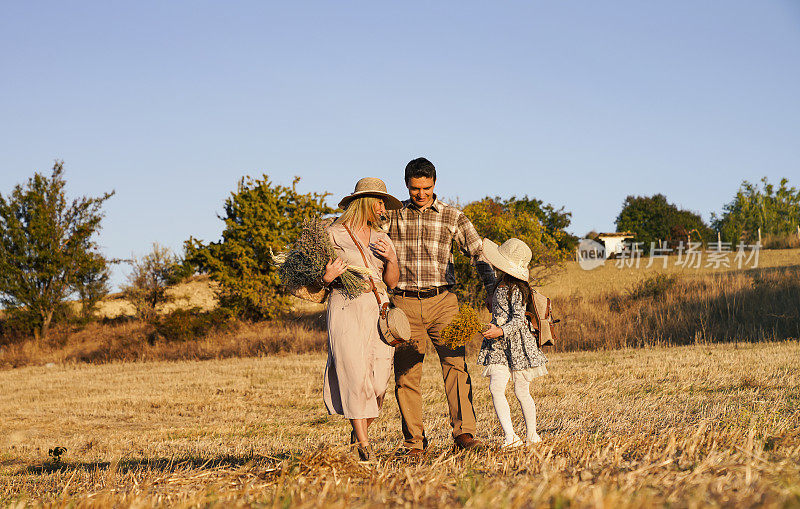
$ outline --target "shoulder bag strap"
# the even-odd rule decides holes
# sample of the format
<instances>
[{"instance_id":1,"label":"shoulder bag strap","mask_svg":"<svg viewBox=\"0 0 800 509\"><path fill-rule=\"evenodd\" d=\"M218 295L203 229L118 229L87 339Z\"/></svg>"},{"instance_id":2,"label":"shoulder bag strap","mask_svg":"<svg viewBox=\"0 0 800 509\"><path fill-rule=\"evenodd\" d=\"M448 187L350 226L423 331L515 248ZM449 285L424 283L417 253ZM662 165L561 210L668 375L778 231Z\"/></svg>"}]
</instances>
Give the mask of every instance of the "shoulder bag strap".
<instances>
[{"instance_id":1,"label":"shoulder bag strap","mask_svg":"<svg viewBox=\"0 0 800 509\"><path fill-rule=\"evenodd\" d=\"M386 312L386 308L388 307L388 303L382 303L375 283L371 275L368 276L371 286L371 290L375 296L380 310L381 317L385 318ZM368 262L360 243L346 224L342 223L342 225L349 234L360 253L366 267L371 267L372 265Z\"/></svg>"},{"instance_id":2,"label":"shoulder bag strap","mask_svg":"<svg viewBox=\"0 0 800 509\"><path fill-rule=\"evenodd\" d=\"M533 333L537 343L537 347L541 349L541 339L542 319L539 315L534 296L535 291L531 286L531 292L529 298L532 310L527 310L527 302L526 305L526 316L535 330Z\"/></svg>"}]
</instances>

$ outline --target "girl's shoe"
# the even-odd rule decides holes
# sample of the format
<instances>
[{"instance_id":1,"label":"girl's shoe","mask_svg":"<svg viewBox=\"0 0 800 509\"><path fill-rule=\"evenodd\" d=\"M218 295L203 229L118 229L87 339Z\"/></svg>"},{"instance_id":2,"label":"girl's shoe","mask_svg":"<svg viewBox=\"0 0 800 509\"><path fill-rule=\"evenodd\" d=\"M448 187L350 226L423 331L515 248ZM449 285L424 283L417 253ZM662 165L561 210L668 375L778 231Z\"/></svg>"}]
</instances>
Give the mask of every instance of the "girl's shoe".
<instances>
[{"instance_id":1,"label":"girl's shoe","mask_svg":"<svg viewBox=\"0 0 800 509\"><path fill-rule=\"evenodd\" d=\"M501 446L501 449L513 449L524 445L522 440L519 436L515 435L511 437L506 437L506 438Z\"/></svg>"},{"instance_id":2,"label":"girl's shoe","mask_svg":"<svg viewBox=\"0 0 800 509\"><path fill-rule=\"evenodd\" d=\"M538 434L538 433L530 437L529 436L526 440L526 444L530 445L540 443L542 440Z\"/></svg>"}]
</instances>

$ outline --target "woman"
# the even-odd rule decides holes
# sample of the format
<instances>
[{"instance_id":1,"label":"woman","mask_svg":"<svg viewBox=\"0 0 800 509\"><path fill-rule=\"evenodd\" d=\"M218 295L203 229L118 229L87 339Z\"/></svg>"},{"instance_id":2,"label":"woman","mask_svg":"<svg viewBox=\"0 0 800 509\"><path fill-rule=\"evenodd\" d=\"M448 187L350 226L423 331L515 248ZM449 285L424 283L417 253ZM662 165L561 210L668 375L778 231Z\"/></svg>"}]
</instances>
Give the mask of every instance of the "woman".
<instances>
[{"instance_id":1,"label":"woman","mask_svg":"<svg viewBox=\"0 0 800 509\"><path fill-rule=\"evenodd\" d=\"M401 202L387 193L385 183L379 179L367 177L359 180L353 193L342 200L338 206L346 211L327 229L338 256L337 260L328 262L323 278L323 284L332 288L328 303L327 321L328 333L328 359L324 377L323 399L329 414L340 414L349 419L352 425L351 443L357 442L359 458L368 461L371 450L366 430L379 413L391 372L393 348L381 340L378 328L379 302L369 281L365 281L365 292L353 299L348 299L337 287L335 279L345 271L348 265L366 266L381 275L387 288L395 287L399 279L399 269L396 252L388 235L380 230L381 220L387 209L402 208ZM389 300L383 289L377 291L382 303Z\"/></svg>"}]
</instances>

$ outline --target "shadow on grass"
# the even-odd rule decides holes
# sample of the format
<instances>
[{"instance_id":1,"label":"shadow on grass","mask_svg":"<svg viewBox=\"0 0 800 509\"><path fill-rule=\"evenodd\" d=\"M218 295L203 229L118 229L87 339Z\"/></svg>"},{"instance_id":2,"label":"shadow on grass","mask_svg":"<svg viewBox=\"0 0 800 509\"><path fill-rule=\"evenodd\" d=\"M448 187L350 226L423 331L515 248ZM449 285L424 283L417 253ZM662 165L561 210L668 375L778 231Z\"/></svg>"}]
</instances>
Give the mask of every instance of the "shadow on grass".
<instances>
[{"instance_id":1,"label":"shadow on grass","mask_svg":"<svg viewBox=\"0 0 800 509\"><path fill-rule=\"evenodd\" d=\"M564 311L559 350L587 350L597 348L636 347L650 345L685 345L697 342L742 342L779 341L800 338L800 265L794 264L789 266L748 269L740 271L709 274L697 278L679 277L674 285L657 294L644 296L621 293L608 293L574 305L563 301Z\"/></svg>"},{"instance_id":2,"label":"shadow on grass","mask_svg":"<svg viewBox=\"0 0 800 509\"><path fill-rule=\"evenodd\" d=\"M164 473L185 470L231 468L243 467L248 465L269 467L286 460L294 459L298 456L296 452L286 451L273 455L248 455L242 456L226 455L209 458L192 456L169 458L145 459L126 459L118 461L72 462L68 461L56 462L49 461L36 465L30 465L17 471L16 475L45 475L55 473L71 473L77 471L90 472L106 470L113 467L117 473L123 473L142 471Z\"/></svg>"},{"instance_id":3,"label":"shadow on grass","mask_svg":"<svg viewBox=\"0 0 800 509\"><path fill-rule=\"evenodd\" d=\"M752 342L768 340L774 341L800 337L800 266L749 269L743 273L749 278L749 285L715 295L707 280L693 283L695 290L692 297L643 309L639 319L645 331L649 330L671 344L689 344L697 337L713 342ZM732 276L723 275L719 277L724 281ZM681 319L668 319L668 317L681 317Z\"/></svg>"},{"instance_id":4,"label":"shadow on grass","mask_svg":"<svg viewBox=\"0 0 800 509\"><path fill-rule=\"evenodd\" d=\"M167 458L148 459L140 458L114 461L77 462L65 461L58 463L50 461L20 468L11 476L44 476L54 474L70 476L76 473L99 473L112 472L123 475L131 473L136 474L160 475L167 474L186 474L195 475L197 471L208 470L232 470L243 469L264 478L281 475L285 472L309 472L318 468L334 466L337 470L363 473L363 467L358 466L357 457L349 446L332 447L320 445L317 449L304 451L292 450L285 450L272 455L246 455L242 456L224 455L209 458L190 456ZM482 458L487 449L468 451L456 450L450 443L439 446L431 446L422 457L404 455L400 447L377 455L375 457L391 463L410 464L430 463L447 456L465 458Z\"/></svg>"}]
</instances>

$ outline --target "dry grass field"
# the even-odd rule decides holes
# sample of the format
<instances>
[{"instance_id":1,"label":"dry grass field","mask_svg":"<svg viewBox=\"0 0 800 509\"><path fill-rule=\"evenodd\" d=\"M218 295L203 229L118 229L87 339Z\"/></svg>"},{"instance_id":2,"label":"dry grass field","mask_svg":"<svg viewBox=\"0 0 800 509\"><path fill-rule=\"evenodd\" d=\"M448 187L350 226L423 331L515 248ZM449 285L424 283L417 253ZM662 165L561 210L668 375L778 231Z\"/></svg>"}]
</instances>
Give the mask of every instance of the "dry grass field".
<instances>
[{"instance_id":1,"label":"dry grass field","mask_svg":"<svg viewBox=\"0 0 800 509\"><path fill-rule=\"evenodd\" d=\"M425 364L423 394L431 446L423 461L411 463L393 457L400 438L397 406L391 395L371 432L378 459L361 465L344 446L349 432L345 420L326 416L320 396L324 354L287 355L188 362L149 362L36 366L0 371L0 505L65 507L150 506L202 507L211 506L268 507L352 506L583 507L800 507L800 342L788 341L550 354L550 375L532 385L543 443L525 450L501 452L495 448L501 437L485 380L472 368L480 437L492 446L486 452L453 454L439 366L429 357ZM68 449L60 463L48 459L47 450L58 445ZM521 430L521 415L509 390L515 424Z\"/></svg>"},{"instance_id":2,"label":"dry grass field","mask_svg":"<svg viewBox=\"0 0 800 509\"><path fill-rule=\"evenodd\" d=\"M800 338L800 249L761 251L758 266L746 265L740 269L734 267L714 269L701 264L701 269L675 267L675 257L669 258L666 270L657 259L650 268L645 268L649 260L643 259L640 268L617 268L615 260L607 260L605 266L589 271L582 270L575 261L567 263L564 271L541 291L552 298L556 316L561 318L562 340L559 348L565 350L632 347L647 345L681 345L696 342L783 340L790 338Z\"/></svg>"}]
</instances>

